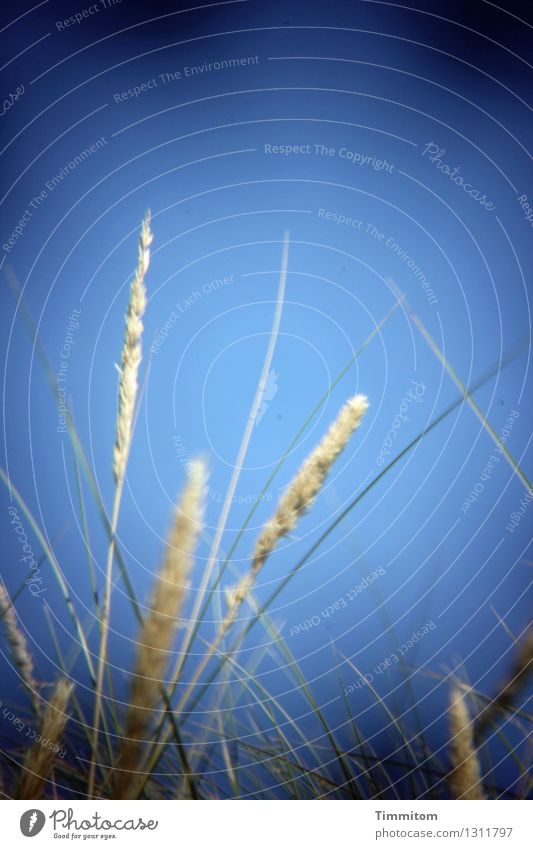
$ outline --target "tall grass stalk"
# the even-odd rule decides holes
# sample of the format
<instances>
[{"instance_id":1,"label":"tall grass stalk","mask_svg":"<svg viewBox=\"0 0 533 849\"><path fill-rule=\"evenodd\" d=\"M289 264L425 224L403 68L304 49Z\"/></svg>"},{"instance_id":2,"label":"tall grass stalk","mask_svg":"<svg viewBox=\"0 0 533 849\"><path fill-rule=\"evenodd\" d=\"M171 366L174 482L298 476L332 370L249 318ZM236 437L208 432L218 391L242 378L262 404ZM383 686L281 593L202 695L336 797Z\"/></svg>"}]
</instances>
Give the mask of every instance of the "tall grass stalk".
<instances>
[{"instance_id":1,"label":"tall grass stalk","mask_svg":"<svg viewBox=\"0 0 533 849\"><path fill-rule=\"evenodd\" d=\"M421 440L425 438L436 428L455 410L464 402L466 396L461 396L450 404L426 427L405 446L364 488L333 521L289 572L280 582L246 625L243 630L233 642L225 655L221 658L220 663L212 672L204 685L200 688L188 707L188 711L193 710L204 694L205 690L214 679L227 660L228 656L235 652L242 642L280 594L310 558L321 546L338 525L342 523L351 512L363 499ZM468 395L485 385L501 367L513 361L515 354L511 354L506 359L503 364L499 363L491 368L474 383ZM518 350L523 350L521 345Z\"/></svg>"},{"instance_id":2,"label":"tall grass stalk","mask_svg":"<svg viewBox=\"0 0 533 849\"><path fill-rule=\"evenodd\" d=\"M220 546L235 493L246 456L271 367L278 335L285 295L289 249L289 233L287 230L284 235L280 275L272 329L260 376L231 477L213 539L208 559L195 600L172 679L177 682L179 678L192 641L195 626L218 556Z\"/></svg>"},{"instance_id":3,"label":"tall grass stalk","mask_svg":"<svg viewBox=\"0 0 533 849\"><path fill-rule=\"evenodd\" d=\"M102 500L101 495L77 430L71 411L67 405L66 413L67 431L72 446L76 470L80 468L88 484L109 543L114 542L114 554L136 619L141 625L143 620L140 607L124 560L111 527L111 523ZM59 585L64 600L75 624L79 642L93 685L96 683L96 674L88 647L87 638L59 566L51 549L28 506L6 472L0 466L0 479L6 486L12 499L16 501L28 520L44 551L43 557L49 562ZM22 314L37 352L51 392L56 401L59 401L55 372L22 293L20 285L11 269L3 267L9 284L17 298ZM162 697L165 702L167 713L185 773L188 774L186 753L183 748L177 724L171 712L170 694L162 687ZM106 731L105 713L101 713L104 732ZM84 540L86 547L90 546L89 538L84 534ZM190 793L194 794L193 783L190 779ZM141 392L146 380L146 375L141 385ZM109 751L110 744L106 737L106 745ZM113 720L116 728L116 718L113 711ZM89 560L92 554L88 550ZM105 781L101 788L105 789Z\"/></svg>"},{"instance_id":4,"label":"tall grass stalk","mask_svg":"<svg viewBox=\"0 0 533 849\"><path fill-rule=\"evenodd\" d=\"M125 731L117 759L105 734L111 768L98 790L101 795L112 788L119 798L138 798L150 777L153 790L161 787L152 771L162 756L165 767L175 765L169 739L174 734L185 773L172 788L181 794L183 784L192 788L195 775L188 766L177 722L189 717L210 683L226 664L236 671L242 688L256 698L272 726L278 714L296 731L293 719L260 683L260 676L238 665L234 655L255 623L261 621L273 639L281 639L266 609L333 530L398 461L454 409L466 399L525 486L530 482L500 440L472 396L475 387L467 390L448 363L442 351L407 303L409 316L462 393L460 399L441 414L358 494L288 573L263 605L252 600L257 575L282 538L289 534L316 497L331 466L359 422L348 426L354 411L345 407L339 418L288 487L269 522L262 528L252 556L250 569L227 594L228 609L175 710L170 702L208 607L213 573L218 563L221 544L273 356L280 323L287 274L288 238L285 234L277 304L267 353L203 576L168 691L162 681L174 637L198 529L185 540L186 502L194 482L191 478L185 490L153 594L151 612L144 618L132 590L130 599L141 628ZM100 609L95 580L91 578L96 614L101 617L100 646L95 674L85 635L54 554L44 547L76 625L81 647L94 681L95 691L93 726L84 730L90 742L89 796L94 796L101 726L106 731L106 704L103 699L110 621L114 561L120 565L125 582L130 582L115 537L139 397L138 377L141 359L142 319L146 304L145 276L149 266L152 236L147 215L140 235L138 267L131 288L120 371L118 415L113 460L115 488L111 518L103 517L109 540L103 602ZM244 733L243 747L259 756L252 766L268 761L264 768L276 783L271 787L287 786L298 799L297 779L302 778L304 791L322 781L329 787L323 795L354 785L362 796L362 786L344 760L348 756L362 761L368 769L372 754L368 755L357 732L358 754L341 752L289 648L283 643L283 655L313 712L324 723L330 763L342 765L346 782L342 785L316 773L307 785L307 770L287 737L276 724L277 740L273 744L252 717L245 716L254 734ZM464 697L459 689L452 698L450 720L456 748L452 750L453 769L449 779L456 795L462 787L481 796L461 794L461 798L483 798L472 729ZM478 734L496 719L496 714L508 708L525 676L533 651L533 643L526 640L518 664L496 698L477 718ZM28 752L18 791L39 799L54 768L54 757L36 747ZM227 727L218 727L222 758L235 797L246 792L246 768L239 756L240 739L227 733ZM41 720L42 735L58 741L63 733L72 685L61 679ZM67 418L76 460L76 473L84 540L92 568L91 549L80 477L80 468L87 476L94 495L97 489L69 412ZM228 650L221 646L243 603L249 603L253 614ZM404 731L375 691L375 699L383 706L425 781L425 774ZM331 391L330 387L276 466L264 491L285 461L292 447ZM259 502L255 503L218 572L216 586ZM149 731L161 700L165 711L154 735ZM23 504L6 473L0 470L11 495ZM211 658L217 658L206 682L199 683ZM201 777L221 795L227 792L208 776ZM258 770L250 778L261 795L261 774ZM266 742L262 748L246 742L249 735ZM5 624L13 609L3 603ZM302 747L314 753L308 738L303 737ZM160 742L159 732L167 721L170 725ZM151 739L147 757L143 757L145 739ZM334 386L353 362L357 353L335 381ZM14 656L21 645L10 640ZM406 298L402 295L385 318ZM69 775L68 765L62 765L62 774ZM81 778L77 777L73 786L81 786ZM97 497L100 515L104 505ZM411 768L408 757L402 768ZM39 774L31 776L39 763ZM222 690L231 684L224 679ZM25 768L31 758L32 770ZM53 369L48 377L54 383Z\"/></svg>"},{"instance_id":5,"label":"tall grass stalk","mask_svg":"<svg viewBox=\"0 0 533 849\"><path fill-rule=\"evenodd\" d=\"M330 394L386 324L401 305L402 299L398 298L367 336L353 355L335 377L326 391L312 409L309 414L278 462L262 489L260 495L248 514L243 525L237 534L223 562L212 588L214 590L219 586L221 579L228 564L265 493L281 469L293 449L313 419L327 400ZM188 642L189 648L197 634L200 624L206 614L209 604L209 599L206 599L199 615L192 616L194 626ZM170 689L170 696L174 695L183 661L178 660L172 678L172 685ZM165 719L163 717L155 735L154 748L158 743Z\"/></svg>"},{"instance_id":6,"label":"tall grass stalk","mask_svg":"<svg viewBox=\"0 0 533 849\"><path fill-rule=\"evenodd\" d=\"M45 600L43 609L53 645L55 650L60 667L64 676L69 677L79 654L80 650L79 647L69 662L64 655L58 637L54 623L55 614ZM76 717L76 721L81 729L88 745L90 746L91 742L90 728L87 723L86 717L82 710L74 690L71 698ZM110 757L112 753L111 740L111 735L106 735L108 747Z\"/></svg>"},{"instance_id":7,"label":"tall grass stalk","mask_svg":"<svg viewBox=\"0 0 533 849\"><path fill-rule=\"evenodd\" d=\"M137 772L141 761L143 744L148 734L154 711L160 698L160 689L185 596L192 564L192 558L203 523L204 502L206 483L206 470L203 461L196 461L190 464L189 479L176 510L161 569L155 583L149 614L145 616L138 640L137 658L132 682L121 753L118 762L119 771L116 776L116 796L122 799L135 798L135 790L139 777Z\"/></svg>"},{"instance_id":8,"label":"tall grass stalk","mask_svg":"<svg viewBox=\"0 0 533 849\"><path fill-rule=\"evenodd\" d=\"M364 396L355 396L345 404L319 444L310 454L284 493L274 514L264 528L257 541L253 555L251 569L241 579L238 585L231 592L232 603L219 627L218 631L196 668L176 709L178 715L182 712L208 664L235 620L242 604L248 596L265 561L279 540L294 527L301 516L313 503L332 465L346 445L351 435L359 425L368 405ZM152 747L152 753L148 761L148 771L153 770L161 751L161 742ZM168 742L170 735L168 731L162 737L163 745Z\"/></svg>"},{"instance_id":9,"label":"tall grass stalk","mask_svg":"<svg viewBox=\"0 0 533 849\"><path fill-rule=\"evenodd\" d=\"M466 704L465 695L459 687L452 690L449 713L451 738L450 743L450 753L452 765L452 770L449 776L450 787L453 798L467 800L481 800L485 799L481 778L481 771L477 753L473 741L473 727Z\"/></svg>"},{"instance_id":10,"label":"tall grass stalk","mask_svg":"<svg viewBox=\"0 0 533 849\"><path fill-rule=\"evenodd\" d=\"M97 671L93 720L93 739L88 784L88 795L92 796L94 791L103 691L104 670L106 665L111 605L111 596L115 541L127 463L131 445L132 431L138 387L138 376L142 355L143 317L146 305L145 277L150 263L150 248L153 238L150 226L150 212L146 213L139 239L137 268L131 285L129 302L125 322L125 334L119 371L119 399L113 462L113 472L115 480L115 490L110 523L111 536L108 548L104 593L101 615L101 632Z\"/></svg>"},{"instance_id":11,"label":"tall grass stalk","mask_svg":"<svg viewBox=\"0 0 533 849\"><path fill-rule=\"evenodd\" d=\"M39 692L39 686L35 678L33 659L29 649L25 635L21 628L15 611L4 584L0 581L0 618L5 628L13 660L20 676L21 681L30 698L35 715L39 716L41 709L41 698Z\"/></svg>"},{"instance_id":12,"label":"tall grass stalk","mask_svg":"<svg viewBox=\"0 0 533 849\"><path fill-rule=\"evenodd\" d=\"M251 569L242 578L236 588L232 590L232 605L229 609L210 648L199 663L177 707L178 714L183 710L196 684L200 679L212 655L235 620L239 610L254 584L258 574L269 555L282 537L295 527L300 517L310 508L322 486L331 467L341 452L346 446L351 435L359 425L368 405L366 399L359 395L352 398L345 404L319 444L310 454L284 493L273 516L265 525L256 543L252 558Z\"/></svg>"},{"instance_id":13,"label":"tall grass stalk","mask_svg":"<svg viewBox=\"0 0 533 849\"><path fill-rule=\"evenodd\" d=\"M45 789L48 778L56 760L56 756L68 717L67 711L74 684L64 679L60 679L56 686L42 719L40 730L41 742L37 742L27 752L22 771L22 778L17 793L17 798L33 800L41 798ZM50 748L45 745L45 741L49 744Z\"/></svg>"},{"instance_id":14,"label":"tall grass stalk","mask_svg":"<svg viewBox=\"0 0 533 849\"><path fill-rule=\"evenodd\" d=\"M228 564L252 519L266 492L277 476L292 451L296 446L312 421L326 402L334 388L340 383L342 379L393 315L402 303L402 299L398 298L375 327L371 331L354 354L337 374L327 389L314 406L275 466L247 515L243 524L236 535L225 557L218 575L213 585L213 591L218 587ZM199 625L206 613L209 602L206 601L200 615L197 620L192 638L196 635Z\"/></svg>"},{"instance_id":15,"label":"tall grass stalk","mask_svg":"<svg viewBox=\"0 0 533 849\"><path fill-rule=\"evenodd\" d=\"M200 612L217 560L224 531L248 449L274 355L281 320L285 294L288 265L290 235L287 230L284 234L280 272L274 317L268 345L260 376L232 474L210 550L208 558L196 596L178 655L171 677L170 696L174 693L201 620L209 603L205 602L204 611ZM154 748L158 747L158 741L163 729L163 718L155 734ZM215 583L216 588L219 579Z\"/></svg>"}]
</instances>

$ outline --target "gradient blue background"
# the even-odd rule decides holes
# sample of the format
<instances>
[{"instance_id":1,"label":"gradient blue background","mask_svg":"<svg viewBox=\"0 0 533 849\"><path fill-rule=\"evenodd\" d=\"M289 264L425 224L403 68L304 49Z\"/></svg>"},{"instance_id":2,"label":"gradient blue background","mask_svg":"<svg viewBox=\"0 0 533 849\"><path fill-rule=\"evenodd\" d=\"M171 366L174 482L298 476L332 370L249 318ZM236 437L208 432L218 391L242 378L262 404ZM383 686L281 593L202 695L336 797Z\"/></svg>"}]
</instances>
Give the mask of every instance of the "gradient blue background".
<instances>
[{"instance_id":1,"label":"gradient blue background","mask_svg":"<svg viewBox=\"0 0 533 849\"><path fill-rule=\"evenodd\" d=\"M2 246L34 196L79 153L102 136L107 142L49 191L11 251L2 250L3 466L34 512L52 545L95 649L97 632L79 518L71 444L57 429L57 410L7 275L15 274L55 369L72 309L82 310L69 363L67 393L104 501L110 507L118 361L139 225L147 206L152 210L154 240L146 318L144 367L151 365L133 447L119 533L137 594L146 601L162 550L172 505L184 481L184 463L199 454L207 457L211 471L206 530L198 554L193 588L199 580L258 380L275 307L283 233L288 228L291 240L286 298L274 361L278 389L255 431L221 548L227 550L275 464L315 404L395 301L387 280L394 279L467 386L494 368L493 377L474 395L497 433L515 409L519 411L507 447L531 475L530 333L531 229L517 198L525 192L533 203L529 141L530 46L527 4L422 2L415 6L369 2L234 2L181 12L179 4L137 4L124 1L62 31L55 24L84 5L48 2L3 29L5 96L22 84L26 91L2 118ZM489 695L512 663L512 637L523 633L531 614L531 506L513 534L505 529L526 490L502 458L467 514L460 510L495 447L468 405L463 404L399 463L337 527L270 609L333 726L349 739L341 685L357 678L344 656L368 673L429 620L437 627L374 685L415 734L419 721L433 748L446 745L449 684L456 674ZM399 308L332 392L261 503L230 564L235 576L246 570L255 536L289 479L349 394L363 392L371 405L362 427L337 465L315 506L270 559L257 584L259 599L270 592L362 486L380 472L377 456L412 381L424 382L422 404L411 403L392 452L400 450L458 396L457 389L403 310ZM46 598L83 704L91 705L89 681L58 586L45 562L43 596L20 593L16 608L35 650L40 677L53 681L58 660L43 611ZM121 583L115 595L110 653L119 699L126 697L137 629ZM352 710L379 753L395 752L398 740L368 688L348 696ZM185 66L254 55L259 63L176 80L117 104L113 95ZM265 144L343 147L393 164L390 174L334 156L265 154ZM26 576L2 491L2 577L13 594ZM367 591L307 632L289 637L291 627L317 615L379 566L386 572ZM268 653L259 666L262 681L297 718L305 704ZM431 142L446 150L442 159L496 205L487 211L432 164L423 149ZM515 767L500 742L492 740L493 783L512 797ZM437 300L431 304L411 269L385 244L390 236L424 272ZM105 564L105 541L95 509L88 511L99 583ZM239 659L245 667L270 637L256 625ZM15 673L3 664L1 698L23 701ZM149 358L149 346L178 303L182 311L161 347ZM320 218L320 208L362 220L361 230ZM213 636L219 608L216 598L202 636ZM301 728L312 735L312 721L302 715ZM367 231L372 224L385 236L381 242ZM516 354L510 366L498 367L510 352ZM228 285L201 287L228 276Z\"/></svg>"}]
</instances>

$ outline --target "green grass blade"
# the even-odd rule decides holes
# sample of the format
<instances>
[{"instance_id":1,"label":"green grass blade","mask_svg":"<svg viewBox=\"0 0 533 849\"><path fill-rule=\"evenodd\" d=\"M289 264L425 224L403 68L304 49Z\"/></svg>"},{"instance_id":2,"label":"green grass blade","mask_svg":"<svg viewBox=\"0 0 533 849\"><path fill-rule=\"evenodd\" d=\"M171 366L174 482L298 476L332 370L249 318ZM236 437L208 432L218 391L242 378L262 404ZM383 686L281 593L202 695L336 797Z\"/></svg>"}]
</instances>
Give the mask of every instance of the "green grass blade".
<instances>
[{"instance_id":1,"label":"green grass blade","mask_svg":"<svg viewBox=\"0 0 533 849\"><path fill-rule=\"evenodd\" d=\"M247 625L237 640L233 642L228 654L235 652L240 644L274 601L303 566L334 530L378 483L424 438L430 433L456 409L465 401L464 397L460 397L450 404L400 452L379 473L347 506L320 536L307 552L291 569L261 606L256 614ZM512 352L506 360L504 364L500 363L491 369L476 382L471 391L475 391L485 384L499 370L514 359L516 353ZM217 675L221 667L217 666L189 706L189 711L194 708L204 693L206 688ZM226 662L222 658L221 663Z\"/></svg>"},{"instance_id":2,"label":"green grass blade","mask_svg":"<svg viewBox=\"0 0 533 849\"><path fill-rule=\"evenodd\" d=\"M404 303L409 316L436 357L447 372L495 444L497 448L505 457L510 466L527 490L531 490L532 485L528 478L507 447L501 440L470 392L469 392L444 354L421 320L414 311L404 295L393 281L389 279L390 284Z\"/></svg>"}]
</instances>

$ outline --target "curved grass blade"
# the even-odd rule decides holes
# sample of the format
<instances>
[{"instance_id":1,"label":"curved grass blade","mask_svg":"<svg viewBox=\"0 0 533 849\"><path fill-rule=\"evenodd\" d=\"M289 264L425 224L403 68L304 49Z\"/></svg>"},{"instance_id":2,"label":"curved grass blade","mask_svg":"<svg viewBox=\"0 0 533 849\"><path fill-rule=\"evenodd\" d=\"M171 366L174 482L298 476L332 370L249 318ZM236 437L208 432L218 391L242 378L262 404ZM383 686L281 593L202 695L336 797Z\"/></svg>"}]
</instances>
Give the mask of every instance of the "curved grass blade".
<instances>
[{"instance_id":1,"label":"curved grass blade","mask_svg":"<svg viewBox=\"0 0 533 849\"><path fill-rule=\"evenodd\" d=\"M504 455L513 471L528 490L532 490L532 484L505 444L500 439L488 419L456 373L435 340L427 329L395 282L390 277L387 281L405 304L407 312L413 323L417 328L433 353L447 372L464 397L475 414L496 445L498 450Z\"/></svg>"},{"instance_id":2,"label":"curved grass blade","mask_svg":"<svg viewBox=\"0 0 533 849\"><path fill-rule=\"evenodd\" d=\"M415 437L379 473L347 506L320 536L301 559L297 562L269 596L229 649L228 654L234 653L250 631L292 579L315 552L335 529L376 485L424 438L430 433L456 409L465 401L464 397L460 397L450 404L425 428ZM511 353L504 363L499 363L478 379L469 394L480 388L496 373L515 358L516 351ZM219 672L220 664L213 671L190 704L189 711L195 708L206 689ZM521 344L517 350L521 351L523 347ZM223 658L221 664L225 662Z\"/></svg>"},{"instance_id":3,"label":"curved grass blade","mask_svg":"<svg viewBox=\"0 0 533 849\"><path fill-rule=\"evenodd\" d=\"M8 477L4 469L0 466L0 478L25 515L52 569L74 624L93 684L96 680L94 667L86 638L60 567L55 557L31 512L15 485Z\"/></svg>"},{"instance_id":4,"label":"curved grass blade","mask_svg":"<svg viewBox=\"0 0 533 849\"><path fill-rule=\"evenodd\" d=\"M275 351L284 302L288 264L289 234L287 230L284 235L281 266L275 311L268 345L256 390L230 481L216 529L208 559L197 594L172 678L173 682L179 679L186 658L198 628L197 620L218 556L220 546L239 479L249 446Z\"/></svg>"},{"instance_id":5,"label":"curved grass blade","mask_svg":"<svg viewBox=\"0 0 533 849\"><path fill-rule=\"evenodd\" d=\"M269 487L277 476L290 454L314 418L326 402L334 388L336 387L372 341L400 306L401 300L397 300L366 338L355 353L336 376L326 391L315 405L277 463L247 515L243 524L236 536L225 557L212 588L213 591L218 587L225 571L245 531L253 517ZM196 637L200 625L208 609L209 601L205 602L191 639Z\"/></svg>"}]
</instances>

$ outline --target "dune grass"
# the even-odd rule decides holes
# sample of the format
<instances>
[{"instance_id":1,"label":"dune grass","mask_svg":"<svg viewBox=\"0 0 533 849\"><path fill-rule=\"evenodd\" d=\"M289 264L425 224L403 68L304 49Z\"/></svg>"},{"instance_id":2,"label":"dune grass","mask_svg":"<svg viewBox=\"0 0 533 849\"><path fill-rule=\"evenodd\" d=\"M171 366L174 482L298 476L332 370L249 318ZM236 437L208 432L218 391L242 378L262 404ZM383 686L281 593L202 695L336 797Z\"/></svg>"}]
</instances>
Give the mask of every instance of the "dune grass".
<instances>
[{"instance_id":1,"label":"dune grass","mask_svg":"<svg viewBox=\"0 0 533 849\"><path fill-rule=\"evenodd\" d=\"M189 479L176 511L162 566L156 580L149 613L145 616L138 639L137 657L131 686L124 733L117 767L120 771L117 776L115 793L118 799L135 797L135 784L138 779L137 771L142 758L142 749L149 732L153 712L159 701L160 693L160 683L164 676L187 589L192 563L192 558L203 523L204 499L207 475L203 461L192 462L189 472Z\"/></svg>"},{"instance_id":2,"label":"dune grass","mask_svg":"<svg viewBox=\"0 0 533 849\"><path fill-rule=\"evenodd\" d=\"M443 713L448 716L450 739L447 763L442 763L423 739L402 721L372 685L367 688L377 710L385 714L393 747L382 756L366 736L344 694L345 719L339 728L330 728L326 706L321 705L268 610L294 577L373 488L457 408L465 403L472 409L524 485L530 485L526 475L499 438L472 396L503 364L499 363L467 390L402 293L311 410L264 484L263 495L281 471L290 453L336 387L396 311L402 305L459 391L459 396L421 431L348 503L262 602L254 594L255 579L282 538L291 532L318 497L330 468L364 419L367 402L361 395L348 400L315 449L287 486L275 510L258 535L248 568L226 587L226 608L215 635L207 641L201 630L215 592L232 565L232 558L261 500L255 501L225 555L220 548L273 356L281 318L288 265L289 235L284 236L278 294L270 339L229 486L182 639L176 639L202 521L206 471L203 461L193 464L176 511L147 612L139 602L116 533L139 396L143 325L152 234L148 214L141 228L137 268L131 285L119 374L117 424L112 464L115 489L110 513L106 509L70 411L66 410L82 536L86 552L99 646L76 608L56 555L20 492L2 468L0 478L29 523L57 580L78 640L70 660L63 656L56 614L46 607L52 643L62 672L48 700L35 676L32 655L12 604L17 600L0 585L0 612L10 653L40 729L40 737L51 742L50 748L37 742L25 752L14 750L5 759L4 795L32 800L52 794L60 798L376 798L482 798L506 794L492 781L480 755L483 737L494 727L511 754L515 749L497 723L505 716L523 728L532 721L519 702L520 690L530 669L533 644L529 633L521 643L514 666L492 699L456 684ZM108 654L115 563L139 628L127 706L118 703ZM268 658L280 664L291 692L297 692L303 705L298 718L290 715L281 696L270 693L258 671ZM108 543L103 593L93 569L93 541L86 503L85 487L93 499ZM12 276L13 284L52 392L57 393L53 369ZM264 629L266 645L244 664L239 653L251 629L258 625ZM70 674L78 660L84 664L94 696L90 701L80 699ZM336 659L340 694L344 692L341 664L362 676L351 658ZM64 739L71 756L61 760L56 752ZM178 641L178 659L166 677ZM247 618L240 621L237 614L246 606ZM475 714L471 717L466 702L466 691ZM411 684L404 690L414 700ZM186 681L183 670L193 669ZM524 765L516 756L517 771ZM532 788L524 781L523 794Z\"/></svg>"}]
</instances>

